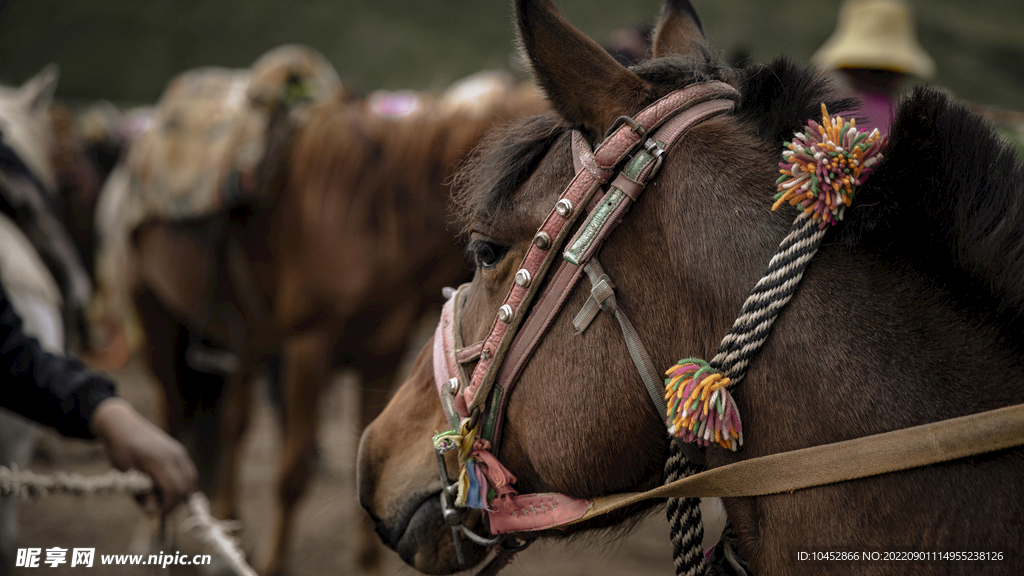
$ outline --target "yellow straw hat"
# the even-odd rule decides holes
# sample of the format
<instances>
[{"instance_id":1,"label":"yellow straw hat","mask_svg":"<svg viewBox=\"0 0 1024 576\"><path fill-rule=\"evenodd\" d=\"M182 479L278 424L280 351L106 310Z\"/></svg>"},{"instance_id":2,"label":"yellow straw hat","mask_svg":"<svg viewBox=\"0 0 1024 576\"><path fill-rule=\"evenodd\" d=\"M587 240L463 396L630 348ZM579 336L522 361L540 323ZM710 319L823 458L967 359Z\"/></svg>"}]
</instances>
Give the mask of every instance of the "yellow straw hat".
<instances>
[{"instance_id":1,"label":"yellow straw hat","mask_svg":"<svg viewBox=\"0 0 1024 576\"><path fill-rule=\"evenodd\" d=\"M841 8L835 32L812 57L813 61L829 69L848 68L861 68L889 70L910 74L923 78L930 78L935 72L935 63L917 42L910 9L906 3L896 0L847 0Z\"/></svg>"}]
</instances>

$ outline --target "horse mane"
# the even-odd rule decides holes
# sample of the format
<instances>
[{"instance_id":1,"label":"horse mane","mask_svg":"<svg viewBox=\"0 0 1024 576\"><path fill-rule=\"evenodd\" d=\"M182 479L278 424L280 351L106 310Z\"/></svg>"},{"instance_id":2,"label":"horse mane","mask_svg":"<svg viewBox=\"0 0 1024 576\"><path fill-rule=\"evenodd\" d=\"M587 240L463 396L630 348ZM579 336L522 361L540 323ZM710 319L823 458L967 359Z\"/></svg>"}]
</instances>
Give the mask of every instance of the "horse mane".
<instances>
[{"instance_id":1,"label":"horse mane","mask_svg":"<svg viewBox=\"0 0 1024 576\"><path fill-rule=\"evenodd\" d=\"M742 96L738 117L750 126L758 137L780 153L782 144L791 140L795 132L801 131L809 119L820 118L821 104L825 103L831 114L842 113L855 107L857 103L855 99L844 96L832 76L781 57L766 65L755 65L743 69L740 89Z\"/></svg>"},{"instance_id":2,"label":"horse mane","mask_svg":"<svg viewBox=\"0 0 1024 576\"><path fill-rule=\"evenodd\" d=\"M988 308L997 324L1012 323L1011 333L1021 334L1024 317L1024 163L990 123L940 89L920 87L902 100L891 128L884 161L864 185L838 229L836 241L892 259L897 258L955 288L963 306ZM831 79L780 58L768 66L747 68L743 82L743 104L738 114L770 145L787 141L811 119L819 116L820 103L825 102L831 114L841 113L857 105L855 101L841 98Z\"/></svg>"},{"instance_id":3,"label":"horse mane","mask_svg":"<svg viewBox=\"0 0 1024 576\"><path fill-rule=\"evenodd\" d=\"M756 135L773 148L787 140L810 119L819 115L822 102L839 113L856 105L855 100L841 96L838 87L830 76L780 58L767 65L759 65L737 70L722 63L711 50L699 50L697 54L685 56L672 55L643 62L629 69L651 84L659 95L663 95L692 83L718 80L737 86L742 94L738 118L752 127ZM455 176L456 192L453 205L459 220L465 226L475 219L484 218L505 206L516 189L528 179L544 154L556 139L571 128L553 112L539 117L524 119L488 136Z\"/></svg>"},{"instance_id":4,"label":"horse mane","mask_svg":"<svg viewBox=\"0 0 1024 576\"><path fill-rule=\"evenodd\" d=\"M1024 164L1009 143L997 134L993 126L944 92L933 88L919 88L900 102L883 163L862 188L842 225L840 240L888 257L900 259L952 288L960 304L975 311L988 309L995 324L1009 325L1008 334L1021 334L1024 314Z\"/></svg>"},{"instance_id":5,"label":"horse mane","mask_svg":"<svg viewBox=\"0 0 1024 576\"><path fill-rule=\"evenodd\" d=\"M488 134L456 173L453 182L452 210L463 227L464 234L473 220L500 212L506 205L517 188L528 179L555 140L568 131L569 127L552 111L544 114L519 120Z\"/></svg>"},{"instance_id":6,"label":"horse mane","mask_svg":"<svg viewBox=\"0 0 1024 576\"><path fill-rule=\"evenodd\" d=\"M1011 323L1015 334L1024 333L1024 165L1014 149L983 119L939 89L919 88L901 102L891 132L884 161L863 187L842 224L837 227L835 241L890 258L897 258L957 289L964 306L985 306L999 324ZM781 58L766 65L757 65L734 71L717 63L712 53L699 57L665 57L635 66L633 71L666 92L696 81L717 79L738 84L742 96L737 118L749 126L770 151L777 150L811 119L819 118L822 102L834 115L855 108L856 100L844 96L831 76ZM549 146L570 127L553 114L523 120L489 136L456 177L455 210L464 226L503 208L520 185L530 176Z\"/></svg>"}]
</instances>

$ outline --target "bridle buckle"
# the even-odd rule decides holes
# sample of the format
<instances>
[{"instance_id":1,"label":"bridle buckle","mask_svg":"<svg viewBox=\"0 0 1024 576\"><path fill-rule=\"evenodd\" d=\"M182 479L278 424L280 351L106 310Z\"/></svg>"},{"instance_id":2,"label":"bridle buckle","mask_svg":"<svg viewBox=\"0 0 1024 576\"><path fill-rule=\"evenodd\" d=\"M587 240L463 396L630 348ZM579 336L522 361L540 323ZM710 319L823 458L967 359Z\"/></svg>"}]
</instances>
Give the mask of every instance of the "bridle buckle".
<instances>
[{"instance_id":1,"label":"bridle buckle","mask_svg":"<svg viewBox=\"0 0 1024 576\"><path fill-rule=\"evenodd\" d=\"M662 165L664 159L664 155L666 151L661 142L658 141L653 138L648 138L643 145L644 151L654 158L655 163L646 176L645 181L648 181L654 177L659 171Z\"/></svg>"},{"instance_id":2,"label":"bridle buckle","mask_svg":"<svg viewBox=\"0 0 1024 576\"><path fill-rule=\"evenodd\" d=\"M629 125L635 134L636 133L642 141L647 135L647 129L632 117L624 115L618 117L611 126L605 133L603 139L606 139L613 134L620 127L624 124Z\"/></svg>"},{"instance_id":3,"label":"bridle buckle","mask_svg":"<svg viewBox=\"0 0 1024 576\"><path fill-rule=\"evenodd\" d=\"M660 142L652 138L648 138L644 143L644 149L656 159L660 160L666 151Z\"/></svg>"}]
</instances>

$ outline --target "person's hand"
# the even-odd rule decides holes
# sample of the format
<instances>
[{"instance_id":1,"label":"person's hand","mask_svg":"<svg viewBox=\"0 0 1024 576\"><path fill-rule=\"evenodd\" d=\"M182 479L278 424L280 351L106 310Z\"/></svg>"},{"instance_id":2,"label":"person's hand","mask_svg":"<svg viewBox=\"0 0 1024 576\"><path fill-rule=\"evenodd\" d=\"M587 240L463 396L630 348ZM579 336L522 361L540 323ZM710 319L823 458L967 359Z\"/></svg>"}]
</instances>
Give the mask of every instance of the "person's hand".
<instances>
[{"instance_id":1,"label":"person's hand","mask_svg":"<svg viewBox=\"0 0 1024 576\"><path fill-rule=\"evenodd\" d=\"M146 511L155 513L159 508L166 514L195 489L198 475L194 463L183 446L142 416L125 400L115 397L103 401L97 406L92 417L91 427L94 434L105 441L112 464L120 470L137 469L153 477L158 493L149 496L143 504Z\"/></svg>"}]
</instances>

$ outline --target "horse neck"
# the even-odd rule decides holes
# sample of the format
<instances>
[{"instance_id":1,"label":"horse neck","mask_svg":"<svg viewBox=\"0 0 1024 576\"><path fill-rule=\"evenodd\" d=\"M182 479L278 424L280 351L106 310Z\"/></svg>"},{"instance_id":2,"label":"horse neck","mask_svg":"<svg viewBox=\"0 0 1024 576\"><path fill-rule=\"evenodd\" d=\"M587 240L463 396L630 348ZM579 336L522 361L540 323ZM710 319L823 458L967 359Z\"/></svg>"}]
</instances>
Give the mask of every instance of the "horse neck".
<instances>
[{"instance_id":1,"label":"horse neck","mask_svg":"<svg viewBox=\"0 0 1024 576\"><path fill-rule=\"evenodd\" d=\"M746 447L736 456L712 448L708 461L713 464L851 438L977 412L1024 401L1024 389L1013 384L1024 380L1019 336L1007 333L988 301L948 278L938 278L912 256L851 240L838 241L846 222L841 222L825 238L794 295L776 319L770 335L734 392L744 424ZM787 206L770 213L776 173L774 151L749 143L728 150L727 143L741 140L722 122L692 133L661 176L623 222L623 231L647 222L619 258L643 261L656 279L632 288L639 302L656 302L670 320L648 319L638 330L652 345L656 364L666 367L680 358L694 356L710 360L798 212ZM610 256L606 264L618 286L623 285ZM625 250L614 236L604 250ZM985 366L986 378L980 378L969 366ZM875 182L888 181L882 172Z\"/></svg>"}]
</instances>

